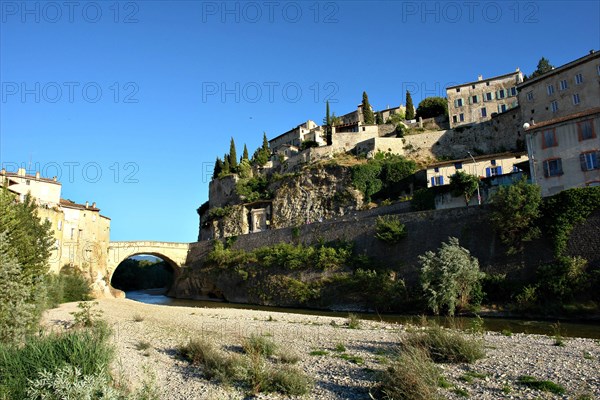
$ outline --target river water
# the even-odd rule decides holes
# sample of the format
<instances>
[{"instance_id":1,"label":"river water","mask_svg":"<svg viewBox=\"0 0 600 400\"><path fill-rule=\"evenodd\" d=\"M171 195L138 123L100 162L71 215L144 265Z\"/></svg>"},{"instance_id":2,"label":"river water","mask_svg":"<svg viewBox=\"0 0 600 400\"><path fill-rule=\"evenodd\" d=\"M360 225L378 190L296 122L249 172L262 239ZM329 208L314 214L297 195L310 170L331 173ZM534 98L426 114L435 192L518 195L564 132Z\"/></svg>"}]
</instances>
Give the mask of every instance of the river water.
<instances>
[{"instance_id":1,"label":"river water","mask_svg":"<svg viewBox=\"0 0 600 400\"><path fill-rule=\"evenodd\" d=\"M125 294L127 298L139 302L158 305L212 308L229 308L259 310L276 313L281 312L307 315L340 317L347 317L349 312L341 312L294 308L276 307L212 301L181 299L171 298L164 295L164 289L149 289L151 290L130 291ZM491 317L484 317L484 329L489 331L536 334L553 335L555 331L554 325L557 321L551 321L518 319ZM594 322L560 322L560 334L565 337L579 337L600 339L600 321ZM372 320L381 320L394 323L418 323L421 317L416 316L392 314L354 313L363 319ZM466 329L470 328L473 317L454 317L451 322L448 318L427 316L427 320L434 320L441 325L447 326L451 324Z\"/></svg>"}]
</instances>

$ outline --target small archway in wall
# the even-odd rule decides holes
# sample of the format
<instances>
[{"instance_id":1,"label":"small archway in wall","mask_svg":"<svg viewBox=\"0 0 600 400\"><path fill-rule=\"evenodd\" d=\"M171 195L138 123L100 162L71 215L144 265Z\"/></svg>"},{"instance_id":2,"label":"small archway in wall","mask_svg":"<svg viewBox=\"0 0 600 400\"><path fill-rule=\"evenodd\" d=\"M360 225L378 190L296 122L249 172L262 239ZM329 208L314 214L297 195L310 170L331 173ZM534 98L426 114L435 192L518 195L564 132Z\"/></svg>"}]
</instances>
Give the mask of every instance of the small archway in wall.
<instances>
[{"instance_id":1,"label":"small archway in wall","mask_svg":"<svg viewBox=\"0 0 600 400\"><path fill-rule=\"evenodd\" d=\"M179 268L177 264L166 256L156 253L140 253L131 255L119 263L113 272L111 278L111 286L125 292L143 290L151 290L156 294L166 294L171 287L176 278Z\"/></svg>"}]
</instances>

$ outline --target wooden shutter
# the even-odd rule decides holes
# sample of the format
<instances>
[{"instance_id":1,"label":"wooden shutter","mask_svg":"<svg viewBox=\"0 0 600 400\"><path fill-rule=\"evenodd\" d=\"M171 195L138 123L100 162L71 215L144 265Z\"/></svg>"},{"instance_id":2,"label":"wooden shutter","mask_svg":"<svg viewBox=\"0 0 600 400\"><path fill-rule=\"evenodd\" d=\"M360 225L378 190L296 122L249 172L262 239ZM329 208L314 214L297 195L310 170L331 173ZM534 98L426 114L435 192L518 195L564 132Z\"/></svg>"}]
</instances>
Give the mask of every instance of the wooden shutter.
<instances>
[{"instance_id":1,"label":"wooden shutter","mask_svg":"<svg viewBox=\"0 0 600 400\"><path fill-rule=\"evenodd\" d=\"M581 170L583 171L587 171L587 165L585 157L585 153L581 153L583 154L580 154L580 162Z\"/></svg>"}]
</instances>

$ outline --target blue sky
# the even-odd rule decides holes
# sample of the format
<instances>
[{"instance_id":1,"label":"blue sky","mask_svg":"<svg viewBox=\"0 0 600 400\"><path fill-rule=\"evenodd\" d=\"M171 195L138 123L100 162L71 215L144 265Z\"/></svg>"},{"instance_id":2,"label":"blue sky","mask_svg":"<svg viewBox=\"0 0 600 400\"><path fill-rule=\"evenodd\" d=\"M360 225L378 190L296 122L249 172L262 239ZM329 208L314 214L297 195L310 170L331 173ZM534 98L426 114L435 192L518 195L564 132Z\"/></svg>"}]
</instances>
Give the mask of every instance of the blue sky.
<instances>
[{"instance_id":1,"label":"blue sky","mask_svg":"<svg viewBox=\"0 0 600 400\"><path fill-rule=\"evenodd\" d=\"M0 163L10 171L21 165L50 177L58 174L63 184L63 197L79 202L94 201L112 221L111 240L196 241L198 229L197 207L208 199L208 185L215 158L227 152L233 135L240 155L245 142L251 154L261 143L263 131L271 138L307 120L322 121L327 99L338 116L356 109L364 89L376 109L403 104L406 88L412 91L415 105L426 96L444 95L446 86L511 72L518 68L530 75L543 55L556 67L600 48L600 7L598 1L472 2L275 1L271 2L117 1L40 2L0 1Z\"/></svg>"}]
</instances>

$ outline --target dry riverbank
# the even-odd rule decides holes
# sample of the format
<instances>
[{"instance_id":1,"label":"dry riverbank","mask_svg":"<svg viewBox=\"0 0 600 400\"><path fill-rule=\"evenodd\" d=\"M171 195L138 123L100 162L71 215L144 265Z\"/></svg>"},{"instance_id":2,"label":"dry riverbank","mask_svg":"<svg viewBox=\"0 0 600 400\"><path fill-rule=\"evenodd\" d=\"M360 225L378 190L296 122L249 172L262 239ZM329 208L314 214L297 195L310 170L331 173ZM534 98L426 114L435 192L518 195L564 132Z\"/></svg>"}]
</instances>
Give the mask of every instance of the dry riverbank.
<instances>
[{"instance_id":1,"label":"dry riverbank","mask_svg":"<svg viewBox=\"0 0 600 400\"><path fill-rule=\"evenodd\" d=\"M407 326L368 321L362 321L360 329L347 329L345 318L340 318L224 308L206 308L174 307L144 304L125 299L103 299L96 308L103 311L103 318L114 328L113 341L117 349L117 360L114 365L115 375L137 386L145 376L153 376L165 399L173 400L208 399L243 399L245 394L235 388L222 387L203 378L202 372L177 357L176 348L190 339L201 336L212 338L224 351L237 352L243 338L253 333L269 335L281 349L300 356L298 367L311 377L313 384L308 399L369 399L368 390L375 384L373 371L385 369L391 353ZM592 340L576 338L567 340L564 347L553 346L555 340L546 336L516 334L510 337L495 333L486 333L484 337L487 356L473 364L443 365L443 373L451 383L468 391L470 398L481 399L511 398L518 399L557 398L575 398L588 393L590 399L600 398L600 342ZM560 384L568 390L565 396L558 396L526 388L516 383L520 375L528 375ZM47 312L43 324L57 330L69 324L72 319L70 312L77 311L76 303L68 303ZM461 379L468 370L485 375L468 383ZM456 393L440 388L440 394L445 398L460 398ZM290 398L274 394L262 394L259 399ZM310 355L316 350L325 350L325 355ZM137 350L141 343L148 343L150 348ZM335 351L338 344L345 347L345 352ZM354 362L339 356L346 353Z\"/></svg>"}]
</instances>

